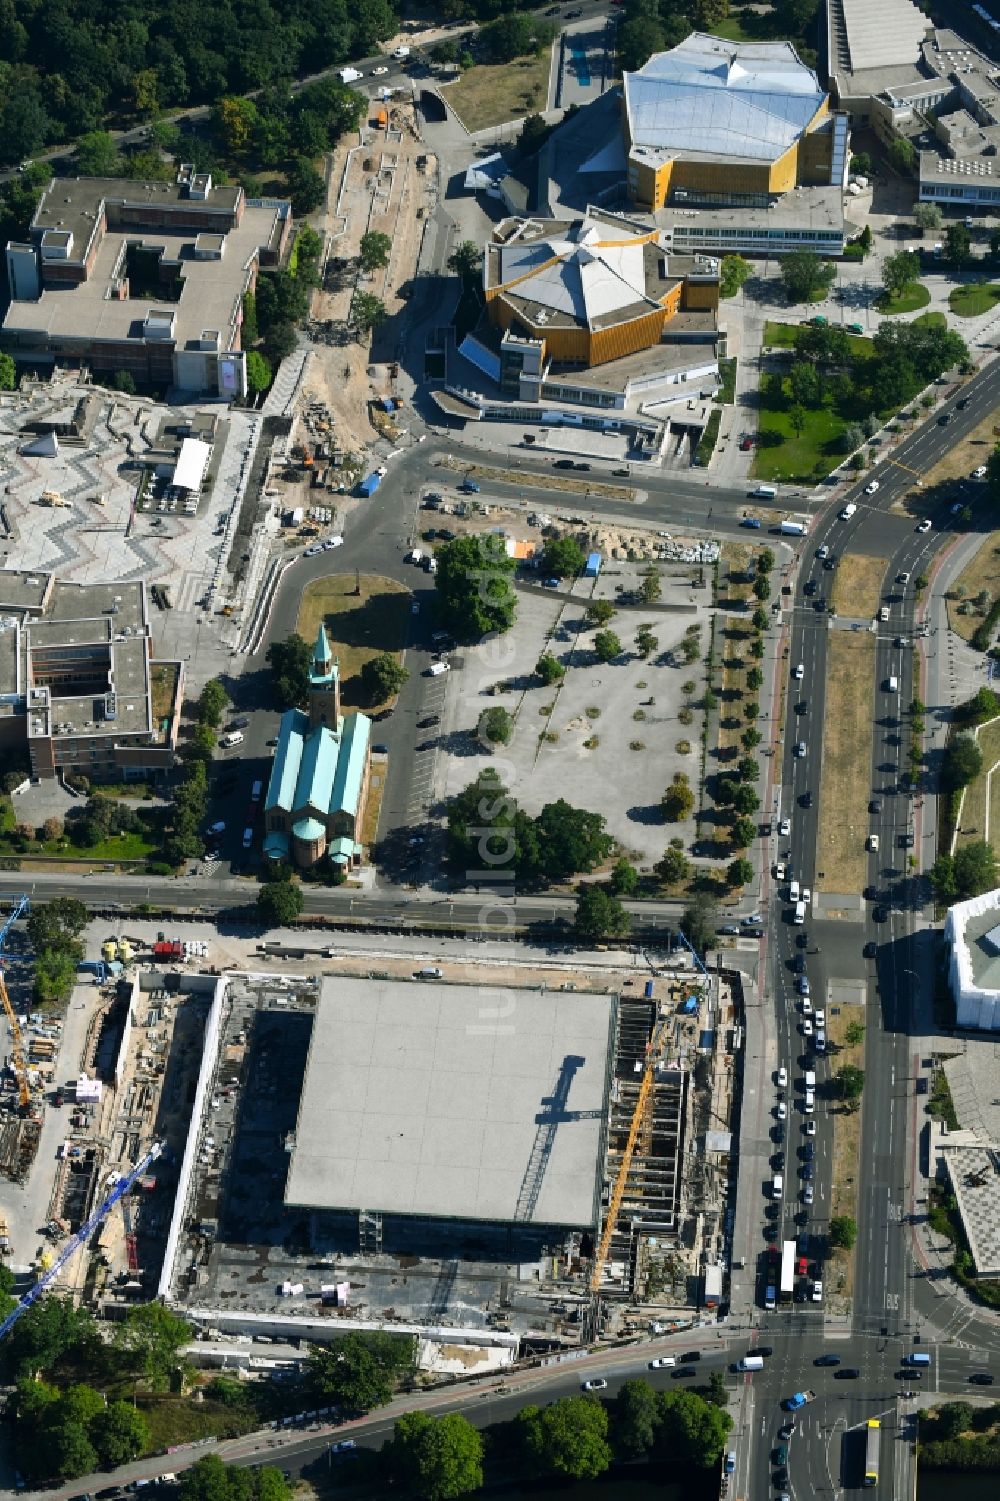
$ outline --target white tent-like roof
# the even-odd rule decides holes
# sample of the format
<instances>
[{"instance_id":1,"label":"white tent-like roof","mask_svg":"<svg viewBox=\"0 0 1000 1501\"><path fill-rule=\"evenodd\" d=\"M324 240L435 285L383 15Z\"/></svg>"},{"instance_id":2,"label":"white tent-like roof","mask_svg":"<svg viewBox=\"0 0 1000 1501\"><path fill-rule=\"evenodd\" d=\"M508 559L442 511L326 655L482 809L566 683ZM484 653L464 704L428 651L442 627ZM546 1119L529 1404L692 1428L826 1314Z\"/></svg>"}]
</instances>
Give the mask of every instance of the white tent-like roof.
<instances>
[{"instance_id":1,"label":"white tent-like roof","mask_svg":"<svg viewBox=\"0 0 1000 1501\"><path fill-rule=\"evenodd\" d=\"M826 98L815 74L802 63L789 43L736 44L695 32L672 51L655 55L638 72L624 74L624 92L632 146L682 156L774 160L787 150L803 132Z\"/></svg>"},{"instance_id":2,"label":"white tent-like roof","mask_svg":"<svg viewBox=\"0 0 1000 1501\"><path fill-rule=\"evenodd\" d=\"M194 492L200 490L212 451L210 444L199 439L185 438L182 442L171 483L173 488Z\"/></svg>"},{"instance_id":3,"label":"white tent-like roof","mask_svg":"<svg viewBox=\"0 0 1000 1501\"><path fill-rule=\"evenodd\" d=\"M646 295L643 240L636 239L612 243L603 243L599 227L587 219L578 226L569 227L557 237L513 242L501 248L499 283L543 308L574 317L581 325L644 301L657 305Z\"/></svg>"}]
</instances>

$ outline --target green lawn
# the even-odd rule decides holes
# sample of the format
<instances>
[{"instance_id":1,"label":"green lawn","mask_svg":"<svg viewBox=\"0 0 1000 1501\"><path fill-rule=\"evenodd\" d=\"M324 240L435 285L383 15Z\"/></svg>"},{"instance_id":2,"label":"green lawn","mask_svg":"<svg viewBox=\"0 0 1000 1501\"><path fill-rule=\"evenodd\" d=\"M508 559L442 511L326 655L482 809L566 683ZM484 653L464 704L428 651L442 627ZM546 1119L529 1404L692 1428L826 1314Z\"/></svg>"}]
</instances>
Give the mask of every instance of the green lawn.
<instances>
[{"instance_id":1,"label":"green lawn","mask_svg":"<svg viewBox=\"0 0 1000 1501\"><path fill-rule=\"evenodd\" d=\"M1000 284L979 283L960 286L953 289L949 296L949 307L957 317L974 317L990 311L1000 299Z\"/></svg>"},{"instance_id":2,"label":"green lawn","mask_svg":"<svg viewBox=\"0 0 1000 1501\"><path fill-rule=\"evenodd\" d=\"M772 347L795 349L803 325L769 321L765 324L764 344ZM872 345L871 340L866 336L845 332L852 355L856 358L870 356ZM843 328L838 324L831 324L830 327Z\"/></svg>"},{"instance_id":3,"label":"green lawn","mask_svg":"<svg viewBox=\"0 0 1000 1501\"><path fill-rule=\"evenodd\" d=\"M719 359L719 371L721 384L716 399L720 404L732 404L735 399L735 394L737 363L735 358Z\"/></svg>"},{"instance_id":4,"label":"green lawn","mask_svg":"<svg viewBox=\"0 0 1000 1501\"><path fill-rule=\"evenodd\" d=\"M801 434L796 434L791 424L789 412L761 408L758 428L758 439L752 473L755 478L767 481L788 481L818 477L829 472L843 456L835 452L835 444L846 425L845 420L829 409L807 410L805 425Z\"/></svg>"},{"instance_id":5,"label":"green lawn","mask_svg":"<svg viewBox=\"0 0 1000 1501\"><path fill-rule=\"evenodd\" d=\"M922 314L913 320L914 325L924 326L932 328L942 328L946 326L946 319L944 314L938 311L934 311Z\"/></svg>"},{"instance_id":6,"label":"green lawn","mask_svg":"<svg viewBox=\"0 0 1000 1501\"><path fill-rule=\"evenodd\" d=\"M900 294L890 297L884 295L876 300L875 306L883 315L890 316L914 311L927 305L930 300L930 292L918 283L903 290Z\"/></svg>"}]
</instances>

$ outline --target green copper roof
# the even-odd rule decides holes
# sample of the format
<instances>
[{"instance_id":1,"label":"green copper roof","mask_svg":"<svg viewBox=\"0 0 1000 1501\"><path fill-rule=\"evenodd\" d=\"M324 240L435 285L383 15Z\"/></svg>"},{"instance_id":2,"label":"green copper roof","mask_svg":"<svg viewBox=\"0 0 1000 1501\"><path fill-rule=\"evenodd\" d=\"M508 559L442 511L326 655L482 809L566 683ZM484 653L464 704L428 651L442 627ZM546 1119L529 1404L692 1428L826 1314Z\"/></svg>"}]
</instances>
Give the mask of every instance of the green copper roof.
<instances>
[{"instance_id":1,"label":"green copper roof","mask_svg":"<svg viewBox=\"0 0 1000 1501\"><path fill-rule=\"evenodd\" d=\"M338 764L338 742L334 734L324 726L312 730L306 738L302 754L294 805L294 812L308 808L324 818L330 806L331 793Z\"/></svg>"},{"instance_id":2,"label":"green copper roof","mask_svg":"<svg viewBox=\"0 0 1000 1501\"><path fill-rule=\"evenodd\" d=\"M332 653L324 623L321 621L318 629L314 653L314 662L329 663L332 659Z\"/></svg>"},{"instance_id":3,"label":"green copper roof","mask_svg":"<svg viewBox=\"0 0 1000 1501\"><path fill-rule=\"evenodd\" d=\"M293 826L293 836L298 840L305 842L312 843L323 837L326 831L324 824L317 819L310 817L298 820Z\"/></svg>"},{"instance_id":4,"label":"green copper roof","mask_svg":"<svg viewBox=\"0 0 1000 1501\"><path fill-rule=\"evenodd\" d=\"M295 804L295 794L302 755L304 736L309 726L307 715L296 709L290 709L282 716L265 805L266 812L277 807L290 814Z\"/></svg>"},{"instance_id":5,"label":"green copper roof","mask_svg":"<svg viewBox=\"0 0 1000 1501\"><path fill-rule=\"evenodd\" d=\"M363 713L356 713L345 720L341 744L329 807L331 812L345 812L353 817L357 811L366 763L371 726L371 721Z\"/></svg>"}]
</instances>

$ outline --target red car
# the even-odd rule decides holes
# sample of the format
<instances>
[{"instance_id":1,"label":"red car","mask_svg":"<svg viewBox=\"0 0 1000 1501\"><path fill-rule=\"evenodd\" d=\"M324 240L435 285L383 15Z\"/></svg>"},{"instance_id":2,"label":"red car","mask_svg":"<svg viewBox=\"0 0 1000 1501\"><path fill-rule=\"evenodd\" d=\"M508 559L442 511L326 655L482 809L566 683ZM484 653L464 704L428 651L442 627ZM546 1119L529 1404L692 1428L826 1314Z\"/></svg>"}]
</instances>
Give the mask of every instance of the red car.
<instances>
[{"instance_id":1,"label":"red car","mask_svg":"<svg viewBox=\"0 0 1000 1501\"><path fill-rule=\"evenodd\" d=\"M748 451L752 449L753 443L752 437L745 436L741 439L740 446L741 451Z\"/></svg>"}]
</instances>

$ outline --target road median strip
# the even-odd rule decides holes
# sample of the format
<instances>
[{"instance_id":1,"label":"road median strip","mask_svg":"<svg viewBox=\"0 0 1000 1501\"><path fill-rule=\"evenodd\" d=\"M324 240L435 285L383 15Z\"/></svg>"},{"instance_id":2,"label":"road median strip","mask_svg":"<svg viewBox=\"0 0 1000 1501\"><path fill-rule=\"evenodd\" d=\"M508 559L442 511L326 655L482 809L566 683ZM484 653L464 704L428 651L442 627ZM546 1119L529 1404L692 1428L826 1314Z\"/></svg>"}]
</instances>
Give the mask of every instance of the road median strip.
<instances>
[{"instance_id":1,"label":"road median strip","mask_svg":"<svg viewBox=\"0 0 1000 1501\"><path fill-rule=\"evenodd\" d=\"M828 636L824 735L816 877L816 888L826 893L861 894L866 878L865 842L867 834L875 659L875 638L870 634L833 631Z\"/></svg>"}]
</instances>

